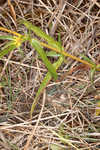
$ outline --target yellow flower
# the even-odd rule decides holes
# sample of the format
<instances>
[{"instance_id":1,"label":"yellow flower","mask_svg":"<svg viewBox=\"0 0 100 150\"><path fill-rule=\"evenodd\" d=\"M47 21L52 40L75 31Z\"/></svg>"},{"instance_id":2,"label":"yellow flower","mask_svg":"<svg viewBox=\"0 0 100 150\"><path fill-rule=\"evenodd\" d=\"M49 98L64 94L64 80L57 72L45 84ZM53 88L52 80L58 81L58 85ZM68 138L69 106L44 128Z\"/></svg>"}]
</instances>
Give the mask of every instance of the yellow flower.
<instances>
[{"instance_id":1,"label":"yellow flower","mask_svg":"<svg viewBox=\"0 0 100 150\"><path fill-rule=\"evenodd\" d=\"M12 41L14 41L14 45L16 45L16 47L20 47L23 40L22 40L21 36L18 37L14 36L14 40Z\"/></svg>"}]
</instances>

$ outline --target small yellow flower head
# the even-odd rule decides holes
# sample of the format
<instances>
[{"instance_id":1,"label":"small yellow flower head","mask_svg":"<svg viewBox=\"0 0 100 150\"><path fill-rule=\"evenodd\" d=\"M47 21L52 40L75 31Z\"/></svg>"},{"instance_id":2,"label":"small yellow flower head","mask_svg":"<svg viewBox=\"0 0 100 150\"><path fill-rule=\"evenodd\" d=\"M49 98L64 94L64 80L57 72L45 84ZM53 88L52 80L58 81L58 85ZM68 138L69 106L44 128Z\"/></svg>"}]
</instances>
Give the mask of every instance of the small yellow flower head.
<instances>
[{"instance_id":1,"label":"small yellow flower head","mask_svg":"<svg viewBox=\"0 0 100 150\"><path fill-rule=\"evenodd\" d=\"M21 36L18 37L14 36L14 40L12 41L14 41L14 45L16 45L16 47L20 47L22 42L22 40Z\"/></svg>"}]
</instances>

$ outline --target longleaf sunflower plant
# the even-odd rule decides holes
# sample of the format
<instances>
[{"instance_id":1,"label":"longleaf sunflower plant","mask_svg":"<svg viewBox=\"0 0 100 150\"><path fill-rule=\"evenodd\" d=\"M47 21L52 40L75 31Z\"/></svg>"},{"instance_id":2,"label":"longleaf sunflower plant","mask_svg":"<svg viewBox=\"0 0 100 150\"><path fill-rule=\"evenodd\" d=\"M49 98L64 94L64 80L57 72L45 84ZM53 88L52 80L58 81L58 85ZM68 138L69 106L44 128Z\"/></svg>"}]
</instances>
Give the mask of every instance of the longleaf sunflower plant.
<instances>
[{"instance_id":1,"label":"longleaf sunflower plant","mask_svg":"<svg viewBox=\"0 0 100 150\"><path fill-rule=\"evenodd\" d=\"M30 114L31 118L36 105L38 102L39 97L43 91L46 87L49 82L52 78L55 80L57 79L57 75L58 76L56 71L61 65L64 61L64 57L68 57L72 58L72 59L82 63L89 66L92 71L93 69L93 72L98 71L100 71L100 66L95 64L90 62L92 61L86 60L86 56L84 60L70 54L64 51L64 48L62 46L60 41L55 41L52 37L48 35L39 28L38 27L33 25L29 22L25 20L21 22L26 26L26 27L28 30L33 32L38 36L46 41L45 43L41 42L37 39L31 36L29 31L29 34L22 35L14 31L12 31L2 27L0 27L0 30L6 32L10 33L12 35L8 35L0 36L0 39L4 40L6 39L10 41L1 49L0 54L0 58L7 54L11 51L17 48L21 48L20 47L24 41L29 41L30 45L35 49L41 58L46 67L47 67L48 71L43 80L37 92L32 104ZM57 55L57 52L59 55L58 60L52 64L49 60L47 56L47 54L44 50L43 47L45 47L51 50L52 51Z\"/></svg>"}]
</instances>

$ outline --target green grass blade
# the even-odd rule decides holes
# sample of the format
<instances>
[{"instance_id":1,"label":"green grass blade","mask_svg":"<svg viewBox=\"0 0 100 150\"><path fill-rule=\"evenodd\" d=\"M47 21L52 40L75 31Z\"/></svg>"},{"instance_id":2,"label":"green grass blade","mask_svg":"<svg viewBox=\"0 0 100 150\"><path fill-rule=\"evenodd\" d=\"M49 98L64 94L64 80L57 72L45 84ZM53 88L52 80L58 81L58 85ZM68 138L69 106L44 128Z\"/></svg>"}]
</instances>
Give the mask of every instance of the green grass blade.
<instances>
[{"instance_id":1,"label":"green grass blade","mask_svg":"<svg viewBox=\"0 0 100 150\"><path fill-rule=\"evenodd\" d=\"M6 35L4 36L0 36L0 39L3 40L13 40L13 36L9 35L10 36Z\"/></svg>"},{"instance_id":2,"label":"green grass blade","mask_svg":"<svg viewBox=\"0 0 100 150\"><path fill-rule=\"evenodd\" d=\"M31 45L36 49L41 58L48 69L48 70L56 81L57 77L57 75L56 70L52 64L50 62L47 57L45 52L44 51L42 47L38 41L34 39L31 40Z\"/></svg>"},{"instance_id":3,"label":"green grass blade","mask_svg":"<svg viewBox=\"0 0 100 150\"><path fill-rule=\"evenodd\" d=\"M16 47L17 46L13 44L11 45L5 49L2 49L0 52L0 58L7 54L11 51L15 49Z\"/></svg>"}]
</instances>

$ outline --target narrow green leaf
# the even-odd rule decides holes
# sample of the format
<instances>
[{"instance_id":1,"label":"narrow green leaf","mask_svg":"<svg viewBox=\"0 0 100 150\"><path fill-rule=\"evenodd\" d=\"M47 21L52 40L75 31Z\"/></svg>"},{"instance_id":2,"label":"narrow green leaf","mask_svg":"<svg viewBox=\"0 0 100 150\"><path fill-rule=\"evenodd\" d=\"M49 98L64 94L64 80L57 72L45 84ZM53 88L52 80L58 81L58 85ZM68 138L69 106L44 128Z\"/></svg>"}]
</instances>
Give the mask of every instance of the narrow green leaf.
<instances>
[{"instance_id":1,"label":"narrow green leaf","mask_svg":"<svg viewBox=\"0 0 100 150\"><path fill-rule=\"evenodd\" d=\"M5 46L4 46L0 49L3 50L11 46L12 45L14 45L13 41L8 42Z\"/></svg>"},{"instance_id":2,"label":"narrow green leaf","mask_svg":"<svg viewBox=\"0 0 100 150\"><path fill-rule=\"evenodd\" d=\"M51 74L49 73L51 72L48 72L42 82L36 94L35 98L31 107L31 111L30 114L32 118L32 114L34 110L36 105L37 105L39 97L42 93L44 89L45 89L47 85L50 81L52 78ZM61 54L59 58L53 65L54 66L56 70L60 67L64 60L64 58ZM64 48L61 46L61 42L59 38L59 44L60 46L57 48L61 50ZM52 51L51 50L51 52L52 52Z\"/></svg>"},{"instance_id":3,"label":"narrow green leaf","mask_svg":"<svg viewBox=\"0 0 100 150\"><path fill-rule=\"evenodd\" d=\"M9 35L10 36L6 35L4 36L0 36L0 39L5 40L13 40L13 36Z\"/></svg>"},{"instance_id":4,"label":"narrow green leaf","mask_svg":"<svg viewBox=\"0 0 100 150\"><path fill-rule=\"evenodd\" d=\"M43 91L46 87L49 82L52 78L52 74L51 76L50 72L48 72L42 82L37 92L34 100L31 107L31 111L30 114L32 118L32 114L34 110L36 105L37 105L39 97ZM58 62L56 62L52 65L54 66L56 70L60 67L63 61L63 57L61 55L60 58L56 61Z\"/></svg>"},{"instance_id":5,"label":"narrow green leaf","mask_svg":"<svg viewBox=\"0 0 100 150\"><path fill-rule=\"evenodd\" d=\"M0 58L7 54L11 51L15 49L16 47L17 46L13 44L11 45L7 48L6 49L2 49L0 52Z\"/></svg>"},{"instance_id":6,"label":"narrow green leaf","mask_svg":"<svg viewBox=\"0 0 100 150\"><path fill-rule=\"evenodd\" d=\"M60 43L56 41L50 36L48 35L44 32L38 27L25 20L22 21L22 22L28 29L33 31L35 34L43 39L48 42L48 44L53 46L55 48L59 49L60 47Z\"/></svg>"},{"instance_id":7,"label":"narrow green leaf","mask_svg":"<svg viewBox=\"0 0 100 150\"><path fill-rule=\"evenodd\" d=\"M58 56L61 56L61 54L57 53L55 51L50 51L46 53L47 54L47 56L50 56L50 57L58 57ZM58 34L58 44L57 44L57 47L59 50L62 50L63 49L61 43L60 33ZM54 47L55 48L55 43L54 44L52 44L52 47ZM57 41L55 41L57 43ZM59 46L58 45L59 44ZM50 45L51 45L51 44Z\"/></svg>"},{"instance_id":8,"label":"narrow green leaf","mask_svg":"<svg viewBox=\"0 0 100 150\"><path fill-rule=\"evenodd\" d=\"M50 57L57 57L61 55L59 54L54 51L48 51L50 52L46 52L46 55Z\"/></svg>"},{"instance_id":9,"label":"narrow green leaf","mask_svg":"<svg viewBox=\"0 0 100 150\"><path fill-rule=\"evenodd\" d=\"M43 91L44 90L51 79L52 77L50 73L51 72L48 72L42 82L37 92L31 107L31 111L30 114L32 118L32 114L38 102L39 97Z\"/></svg>"},{"instance_id":10,"label":"narrow green leaf","mask_svg":"<svg viewBox=\"0 0 100 150\"><path fill-rule=\"evenodd\" d=\"M38 27L25 20L22 21L22 22L28 29L33 31L36 35L48 41L53 41L55 40L44 32Z\"/></svg>"},{"instance_id":11,"label":"narrow green leaf","mask_svg":"<svg viewBox=\"0 0 100 150\"><path fill-rule=\"evenodd\" d=\"M94 77L96 69L97 68L92 68L90 71L90 77L92 84L93 82Z\"/></svg>"},{"instance_id":12,"label":"narrow green leaf","mask_svg":"<svg viewBox=\"0 0 100 150\"><path fill-rule=\"evenodd\" d=\"M45 52L44 51L42 47L38 41L34 39L31 40L31 45L36 49L41 58L48 69L48 70L56 81L57 78L57 75L56 70L50 62L47 57Z\"/></svg>"}]
</instances>

